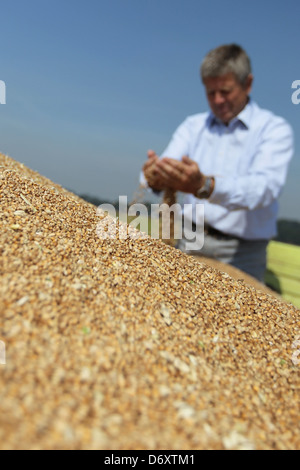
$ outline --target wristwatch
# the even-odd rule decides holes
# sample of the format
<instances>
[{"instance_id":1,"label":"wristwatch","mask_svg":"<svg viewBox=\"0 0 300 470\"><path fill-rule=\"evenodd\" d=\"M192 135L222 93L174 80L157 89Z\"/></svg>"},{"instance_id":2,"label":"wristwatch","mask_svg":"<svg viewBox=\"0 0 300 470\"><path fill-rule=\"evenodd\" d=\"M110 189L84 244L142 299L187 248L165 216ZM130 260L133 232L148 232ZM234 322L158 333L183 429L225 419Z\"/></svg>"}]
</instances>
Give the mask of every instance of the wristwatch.
<instances>
[{"instance_id":1,"label":"wristwatch","mask_svg":"<svg viewBox=\"0 0 300 470\"><path fill-rule=\"evenodd\" d=\"M196 191L195 196L196 197L200 199L204 199L209 197L211 195L213 182L214 178L206 175L204 184Z\"/></svg>"}]
</instances>

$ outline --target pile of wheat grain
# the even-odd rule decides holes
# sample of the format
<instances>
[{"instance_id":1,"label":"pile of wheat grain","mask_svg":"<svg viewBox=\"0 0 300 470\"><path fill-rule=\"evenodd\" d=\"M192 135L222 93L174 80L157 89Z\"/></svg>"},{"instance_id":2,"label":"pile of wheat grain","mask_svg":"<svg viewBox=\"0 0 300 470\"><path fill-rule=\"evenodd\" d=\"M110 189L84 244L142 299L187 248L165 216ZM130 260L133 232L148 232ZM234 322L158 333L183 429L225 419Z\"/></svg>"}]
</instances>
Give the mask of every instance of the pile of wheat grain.
<instances>
[{"instance_id":1,"label":"pile of wheat grain","mask_svg":"<svg viewBox=\"0 0 300 470\"><path fill-rule=\"evenodd\" d=\"M142 236L132 228L125 239L105 239L115 227L124 230L124 226L104 214L96 214L96 208L2 154L0 160L0 316L0 340L5 344L6 364L0 364L0 449L296 449L300 449L299 418L299 392L300 384L297 339L300 332L299 310L220 271L204 265L162 242Z\"/></svg>"}]
</instances>

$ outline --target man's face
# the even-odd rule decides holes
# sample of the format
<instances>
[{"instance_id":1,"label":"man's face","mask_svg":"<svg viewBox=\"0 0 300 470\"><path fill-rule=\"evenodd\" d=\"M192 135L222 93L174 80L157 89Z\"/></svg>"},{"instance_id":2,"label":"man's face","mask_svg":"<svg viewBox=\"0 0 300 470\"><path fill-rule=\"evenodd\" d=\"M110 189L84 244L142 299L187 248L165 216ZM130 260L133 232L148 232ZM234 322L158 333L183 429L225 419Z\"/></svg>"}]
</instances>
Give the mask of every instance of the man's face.
<instances>
[{"instance_id":1,"label":"man's face","mask_svg":"<svg viewBox=\"0 0 300 470\"><path fill-rule=\"evenodd\" d=\"M220 119L223 123L228 124L233 118L239 114L246 105L251 88L253 78L250 74L245 85L242 85L238 82L233 73L229 73L218 77L208 77L203 80L206 91L207 98L211 109L215 116Z\"/></svg>"}]
</instances>

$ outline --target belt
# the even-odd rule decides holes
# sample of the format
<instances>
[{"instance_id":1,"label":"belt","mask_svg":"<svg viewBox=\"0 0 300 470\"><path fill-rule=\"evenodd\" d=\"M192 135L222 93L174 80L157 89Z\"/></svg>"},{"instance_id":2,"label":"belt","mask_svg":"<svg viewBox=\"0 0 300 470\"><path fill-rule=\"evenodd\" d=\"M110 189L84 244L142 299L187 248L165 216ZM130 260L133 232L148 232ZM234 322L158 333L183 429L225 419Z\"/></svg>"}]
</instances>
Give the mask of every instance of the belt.
<instances>
[{"instance_id":1,"label":"belt","mask_svg":"<svg viewBox=\"0 0 300 470\"><path fill-rule=\"evenodd\" d=\"M209 225L205 223L204 226L204 235L208 235L216 239L223 240L234 240L232 239L244 241L242 240L245 240L241 238L234 235L227 234L214 228ZM192 228L195 233L197 230L197 225L196 225L193 220L192 224Z\"/></svg>"},{"instance_id":2,"label":"belt","mask_svg":"<svg viewBox=\"0 0 300 470\"><path fill-rule=\"evenodd\" d=\"M204 227L204 234L207 235L208 235L216 239L225 240L230 240L235 239L242 240L238 237L233 235L227 234L224 233L210 226L205 224Z\"/></svg>"}]
</instances>

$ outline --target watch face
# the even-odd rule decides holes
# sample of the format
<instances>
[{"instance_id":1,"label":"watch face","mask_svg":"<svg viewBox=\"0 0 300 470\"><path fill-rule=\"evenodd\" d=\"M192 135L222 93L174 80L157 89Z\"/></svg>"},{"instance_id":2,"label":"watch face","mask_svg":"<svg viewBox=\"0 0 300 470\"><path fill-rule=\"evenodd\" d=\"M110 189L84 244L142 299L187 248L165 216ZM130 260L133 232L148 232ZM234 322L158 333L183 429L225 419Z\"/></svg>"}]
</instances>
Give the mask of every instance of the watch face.
<instances>
[{"instance_id":1,"label":"watch face","mask_svg":"<svg viewBox=\"0 0 300 470\"><path fill-rule=\"evenodd\" d=\"M199 189L201 190L198 190L197 195L198 198L203 198L207 197L208 193L207 190L203 189Z\"/></svg>"},{"instance_id":2,"label":"watch face","mask_svg":"<svg viewBox=\"0 0 300 470\"><path fill-rule=\"evenodd\" d=\"M206 198L209 196L211 183L211 178L206 178L205 182L202 188L198 189L197 193L196 193L198 198Z\"/></svg>"}]
</instances>

